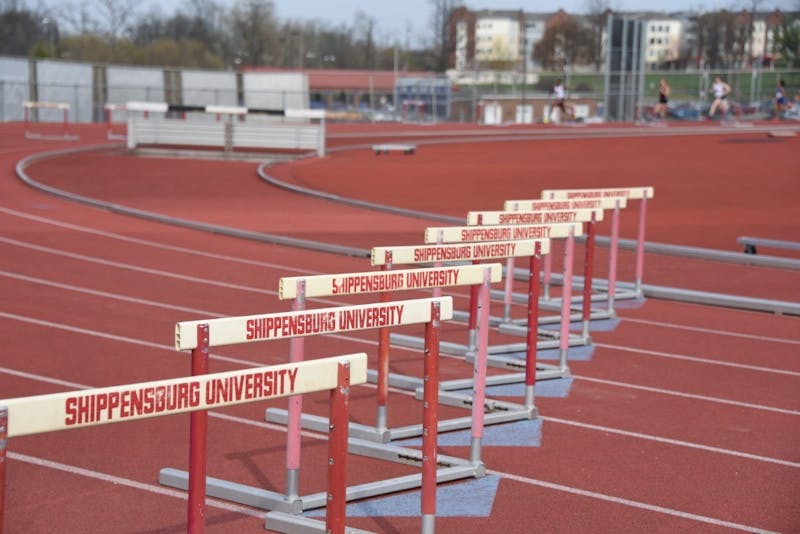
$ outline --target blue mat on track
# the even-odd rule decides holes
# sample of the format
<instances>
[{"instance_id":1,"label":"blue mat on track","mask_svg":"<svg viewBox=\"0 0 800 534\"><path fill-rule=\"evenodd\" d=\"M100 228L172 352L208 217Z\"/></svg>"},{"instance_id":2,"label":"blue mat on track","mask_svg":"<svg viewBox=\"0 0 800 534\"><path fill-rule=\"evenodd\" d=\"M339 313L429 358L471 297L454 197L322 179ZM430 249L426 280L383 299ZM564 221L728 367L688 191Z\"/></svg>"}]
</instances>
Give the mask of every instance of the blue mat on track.
<instances>
[{"instance_id":1,"label":"blue mat on track","mask_svg":"<svg viewBox=\"0 0 800 534\"><path fill-rule=\"evenodd\" d=\"M486 517L490 515L501 477L492 474L481 478L437 486L437 492L436 513L437 517ZM385 497L374 498L360 502L351 503L347 505L346 513L347 517L413 517L421 515L421 490ZM310 511L302 514L307 517L323 517L325 513L324 509Z\"/></svg>"},{"instance_id":2,"label":"blue mat on track","mask_svg":"<svg viewBox=\"0 0 800 534\"><path fill-rule=\"evenodd\" d=\"M572 378L562 378L556 379L540 380L536 382L534 389L534 397L563 398L568 397L573 380ZM486 394L487 397L524 397L525 391L525 384L520 383L510 384L491 386L487 387Z\"/></svg>"},{"instance_id":3,"label":"blue mat on track","mask_svg":"<svg viewBox=\"0 0 800 534\"><path fill-rule=\"evenodd\" d=\"M540 419L485 425L482 442L482 446L504 446L537 447L541 446L542 423ZM471 429L454 431L438 433L438 446L471 446ZM407 446L422 446L422 437L393 441L392 445Z\"/></svg>"}]
</instances>

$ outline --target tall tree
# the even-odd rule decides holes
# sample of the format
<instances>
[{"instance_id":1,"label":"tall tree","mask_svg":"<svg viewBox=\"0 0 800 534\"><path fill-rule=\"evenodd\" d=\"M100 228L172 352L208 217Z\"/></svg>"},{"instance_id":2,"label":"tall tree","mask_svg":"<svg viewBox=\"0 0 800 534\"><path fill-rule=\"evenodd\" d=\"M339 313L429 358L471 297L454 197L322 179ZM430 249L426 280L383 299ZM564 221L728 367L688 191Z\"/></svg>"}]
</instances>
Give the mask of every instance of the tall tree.
<instances>
[{"instance_id":1,"label":"tall tree","mask_svg":"<svg viewBox=\"0 0 800 534\"><path fill-rule=\"evenodd\" d=\"M15 2L10 7L0 12L0 49L4 54L19 55L27 55L37 43L47 39L47 26L42 23L43 16L30 10L18 8Z\"/></svg>"},{"instance_id":2,"label":"tall tree","mask_svg":"<svg viewBox=\"0 0 800 534\"><path fill-rule=\"evenodd\" d=\"M447 67L448 51L451 44L448 41L448 28L452 11L464 3L459 0L429 0L432 9L431 16L431 29L433 37L433 41L431 46L432 54L432 65L434 69L440 72L444 72Z\"/></svg>"},{"instance_id":3,"label":"tall tree","mask_svg":"<svg viewBox=\"0 0 800 534\"><path fill-rule=\"evenodd\" d=\"M231 10L230 17L230 27L233 49L243 64L254 66L260 66L268 64L275 57L277 50L277 24L274 14L274 7L273 2L266 0L238 0Z\"/></svg>"},{"instance_id":4,"label":"tall tree","mask_svg":"<svg viewBox=\"0 0 800 534\"><path fill-rule=\"evenodd\" d=\"M608 18L611 12L609 0L587 0L585 5L587 16L592 34L590 53L596 70L600 70L603 65L603 35L606 28Z\"/></svg>"},{"instance_id":5,"label":"tall tree","mask_svg":"<svg viewBox=\"0 0 800 534\"><path fill-rule=\"evenodd\" d=\"M590 63L594 60L593 51L593 37L592 30L582 27L576 19L567 15L561 17L547 27L542 38L534 47L533 54L535 59L546 68L560 70L571 64Z\"/></svg>"},{"instance_id":6,"label":"tall tree","mask_svg":"<svg viewBox=\"0 0 800 534\"><path fill-rule=\"evenodd\" d=\"M800 66L800 25L799 20L784 16L780 24L776 29L775 36L775 45L776 51L788 67L796 68Z\"/></svg>"}]
</instances>

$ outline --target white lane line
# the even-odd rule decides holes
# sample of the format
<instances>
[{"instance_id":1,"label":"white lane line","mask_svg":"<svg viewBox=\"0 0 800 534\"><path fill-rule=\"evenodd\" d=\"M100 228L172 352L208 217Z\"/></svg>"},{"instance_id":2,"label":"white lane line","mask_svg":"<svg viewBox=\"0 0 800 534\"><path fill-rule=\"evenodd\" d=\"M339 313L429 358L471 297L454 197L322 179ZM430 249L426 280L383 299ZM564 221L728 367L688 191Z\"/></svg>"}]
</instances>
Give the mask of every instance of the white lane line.
<instances>
[{"instance_id":1,"label":"white lane line","mask_svg":"<svg viewBox=\"0 0 800 534\"><path fill-rule=\"evenodd\" d=\"M218 314L209 311L168 304L109 292L94 290L89 288L56 282L49 280L36 277L32 277L7 271L0 270L0 275L18 280L60 289L70 291L116 300L177 311L200 314L211 317L218 317Z\"/></svg>"},{"instance_id":2,"label":"white lane line","mask_svg":"<svg viewBox=\"0 0 800 534\"><path fill-rule=\"evenodd\" d=\"M800 463L796 462L753 454L717 447L710 446L647 434L623 430L609 427L574 421L554 417L541 415L538 417L544 421L615 434L684 447L696 449L764 462L777 464L796 468L800 468Z\"/></svg>"},{"instance_id":3,"label":"white lane line","mask_svg":"<svg viewBox=\"0 0 800 534\"><path fill-rule=\"evenodd\" d=\"M600 427L579 422L547 417L541 419L566 424L571 424L605 432L613 432L634 437L667 443L674 445L701 449L755 460L788 465L794 467L799 466L793 462L708 446L677 440L604 427ZM175 352L173 347L120 336L112 335L31 318L0 312L0 316L29 323L60 329L86 335L95 336L138 345ZM0 366L0 372L36 381L40 381L80 389L87 389L92 386L63 381L41 375L23 372ZM252 367L262 366L263 362L256 362L211 354L209 358ZM708 397L701 400L739 405L743 403L721 399L712 400ZM391 388L396 392L408 396L414 396L415 392ZM657 392L681 396L688 395L663 389ZM754 405L748 405L749 408L776 411L776 409ZM376 341L350 339L353 341L360 341L374 346ZM374 390L375 384L366 384L362 385ZM800 413L784 411L794 415L800 415ZM630 385L638 389L650 389ZM600 382L611 382L609 381L594 380ZM586 380L587 378L573 377ZM611 383L616 386L620 383Z\"/></svg>"},{"instance_id":4,"label":"white lane line","mask_svg":"<svg viewBox=\"0 0 800 534\"><path fill-rule=\"evenodd\" d=\"M673 390L638 385L629 383L597 378L581 375L572 375L572 378L626 388L687 398L695 400L699 400L741 407L750 409L774 412L779 413L796 416L800 415L800 411L755 404L696 394L686 393Z\"/></svg>"},{"instance_id":5,"label":"white lane line","mask_svg":"<svg viewBox=\"0 0 800 534\"><path fill-rule=\"evenodd\" d=\"M659 327L677 329L710 334L748 339L759 341L767 341L779 343L800 345L800 340L781 338L751 334L700 327L655 321L636 318L620 317L619 319L624 322L629 322L650 325Z\"/></svg>"},{"instance_id":6,"label":"white lane line","mask_svg":"<svg viewBox=\"0 0 800 534\"><path fill-rule=\"evenodd\" d=\"M155 343L133 338L111 334L53 322L0 311L0 317L54 329L116 341L161 350L167 350L173 353L184 355L184 353L176 351L174 346ZM253 367L263 366L263 363L256 362L212 354L208 357L212 359Z\"/></svg>"},{"instance_id":7,"label":"white lane line","mask_svg":"<svg viewBox=\"0 0 800 534\"><path fill-rule=\"evenodd\" d=\"M100 236L121 241L169 251L182 253L261 267L278 269L307 274L324 274L321 272L308 270L286 265L247 259L233 256L208 252L202 250L166 244L162 243L99 230L93 228L26 213L0 206L0 211L9 215L88 234Z\"/></svg>"},{"instance_id":8,"label":"white lane line","mask_svg":"<svg viewBox=\"0 0 800 534\"><path fill-rule=\"evenodd\" d=\"M61 256L76 260L137 272L195 283L225 288L274 296L278 295L277 291L269 290L256 287L215 281L207 278L195 277L167 271L142 267L127 263L101 259L96 257L73 253L58 249L28 243L0 236L0 243L5 243L10 245L33 250L39 252ZM336 301L317 298L307 300L335 305L342 305L341 301ZM93 290L82 289L87 292Z\"/></svg>"},{"instance_id":9,"label":"white lane line","mask_svg":"<svg viewBox=\"0 0 800 534\"><path fill-rule=\"evenodd\" d=\"M322 274L322 271L315 271L284 265L207 252L202 250L165 244L157 242L94 229L90 227L69 223L0 206L0 211L9 215L63 228L154 248L238 263L268 268L281 269L309 275ZM620 317L621 321L631 322L684 330L750 339L800 345L800 340L743 334L742 333L667 323L634 318Z\"/></svg>"},{"instance_id":10,"label":"white lane line","mask_svg":"<svg viewBox=\"0 0 800 534\"><path fill-rule=\"evenodd\" d=\"M694 399L757 410L781 413L795 416L800 415L800 411L779 408L725 399L639 385L578 375L571 375L576 379L596 382L614 386ZM50 328L54 328L81 334L130 343L143 346L174 351L174 347L82 328L0 311L0 317L16 320ZM378 345L376 340L334 334L327 337L373 346ZM254 367L260 365L254 362L217 355L212 355L211 358ZM401 347L393 347L394 350L406 350L418 353L419 351ZM464 360L460 356L447 356L452 359Z\"/></svg>"},{"instance_id":11,"label":"white lane line","mask_svg":"<svg viewBox=\"0 0 800 534\"><path fill-rule=\"evenodd\" d=\"M672 359L736 368L760 372L779 374L793 376L800 376L800 372L761 366L722 361L713 359L691 356L639 348L616 345L604 343L594 343L595 346L609 349L648 355Z\"/></svg>"},{"instance_id":12,"label":"white lane line","mask_svg":"<svg viewBox=\"0 0 800 534\"><path fill-rule=\"evenodd\" d=\"M234 289L272 295L277 295L278 292L255 287L214 281L209 279L191 276L155 269L142 267L126 263L106 260L91 256L69 252L62 250L32 244L0 236L0 242L19 247L78 260L115 268L123 269L152 275L165 277L189 282L198 283L229 289Z\"/></svg>"},{"instance_id":13,"label":"white lane line","mask_svg":"<svg viewBox=\"0 0 800 534\"><path fill-rule=\"evenodd\" d=\"M116 485L183 500L188 500L188 493L163 487L145 483L96 471L15 452L8 452L8 458L45 468L52 469L83 477L89 478ZM206 497L206 505L214 508L258 518L263 518L264 512L259 510L255 510Z\"/></svg>"},{"instance_id":14,"label":"white lane line","mask_svg":"<svg viewBox=\"0 0 800 534\"><path fill-rule=\"evenodd\" d=\"M741 524L673 509L609 495L597 492L572 487L494 470L487 470L487 474L492 474L521 483L601 500L635 508L659 513L732 529L761 534L777 534L776 532Z\"/></svg>"}]
</instances>

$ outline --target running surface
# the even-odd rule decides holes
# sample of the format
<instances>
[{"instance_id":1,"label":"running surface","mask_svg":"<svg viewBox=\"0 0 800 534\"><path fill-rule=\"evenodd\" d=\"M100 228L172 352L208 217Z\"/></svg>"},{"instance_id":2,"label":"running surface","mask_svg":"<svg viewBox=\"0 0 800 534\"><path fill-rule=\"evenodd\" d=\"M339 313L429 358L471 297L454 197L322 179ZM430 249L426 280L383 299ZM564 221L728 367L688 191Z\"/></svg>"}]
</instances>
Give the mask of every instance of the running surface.
<instances>
[{"instance_id":1,"label":"running surface","mask_svg":"<svg viewBox=\"0 0 800 534\"><path fill-rule=\"evenodd\" d=\"M570 363L575 379L567 398L537 398L544 425L541 447L485 446L486 467L501 478L488 517L438 517L439 532L531 531L616 532L626 529L661 531L764 530L786 532L800 530L800 423L799 325L795 318L649 300L638 307L620 308L621 324L612 332L593 332L594 358ZM148 222L60 200L27 187L13 176L13 165L24 155L71 144L24 141L20 129L7 125L0 136L3 179L0 186L1 336L5 348L0 383L5 398L186 375L189 356L171 350L174 321L287 310L290 303L277 301L277 280L282 276L371 270L366 260L262 244ZM268 173L307 187L386 204L458 216L469 210L499 209L504 199L534 197L543 188L654 185L657 197L648 205L648 240L735 250L738 234L797 240L797 140L744 135L420 144L415 155L376 156L367 148L336 152L326 158L273 166ZM187 466L187 417L174 417L11 440L4 523L8 532L52 532L54 519L62 532L177 532L185 530L185 500L156 482L159 468ZM420 243L422 229L440 223L351 208L282 191L257 179L255 164L137 157L111 150L46 160L28 168L33 179L71 192L172 216L257 231L362 247ZM284 432L263 422L265 404L252 404L213 413L211 419L209 475L281 491L283 486ZM799 275L794 272L733 266L647 255L644 282L798 301ZM214 350L213 371L287 361L288 343L275 342ZM213 501L206 521L210 532L262 531L260 512ZM307 339L308 357L366 351L375 365L375 334ZM304 438L301 492L321 491L326 442L309 433ZM348 525L383 532L417 531L420 520L395 510L371 517L349 517ZM350 456L350 484L408 472L410 468ZM390 397L390 424L413 423L422 408L408 395L396 391ZM374 388L358 387L353 390L353 419L366 424L374 420ZM391 371L421 376L419 352L395 347ZM446 354L442 359L443 377L469 377L472 367ZM636 204L622 214L622 236L636 237ZM307 396L304 411L327 414L326 396ZM464 326L445 324L444 339L464 340ZM467 458L467 446L442 446L442 452ZM81 142L101 141L100 133L87 128ZM632 259L626 255L621 279L631 279ZM446 510L446 493L459 484L440 488L440 511ZM441 407L443 417L466 416L466 411ZM309 307L336 305L337 300L310 300ZM463 309L466 291L452 293ZM491 333L493 344L510 340Z\"/></svg>"}]
</instances>

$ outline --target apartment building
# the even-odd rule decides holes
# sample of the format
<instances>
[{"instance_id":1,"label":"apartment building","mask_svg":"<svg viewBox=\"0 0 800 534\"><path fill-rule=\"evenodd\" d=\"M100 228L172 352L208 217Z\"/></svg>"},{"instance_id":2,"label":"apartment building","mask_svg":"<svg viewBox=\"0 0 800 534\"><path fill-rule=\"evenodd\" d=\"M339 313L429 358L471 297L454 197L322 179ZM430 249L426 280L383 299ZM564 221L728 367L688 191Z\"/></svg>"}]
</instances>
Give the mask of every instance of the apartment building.
<instances>
[{"instance_id":1,"label":"apartment building","mask_svg":"<svg viewBox=\"0 0 800 534\"><path fill-rule=\"evenodd\" d=\"M496 68L501 70L532 71L541 68L532 57L535 45L542 39L548 26L570 16L587 28L592 27L588 16L568 14L562 10L546 13L533 13L520 10L471 10L463 6L453 11L449 22L450 48L449 67L459 72L476 69ZM659 12L627 12L620 14L644 20L646 29L644 59L648 67L653 68L677 64L694 52L694 46L697 41L694 31L694 24L697 14L667 14ZM753 25L753 32L747 48L749 57L755 59L774 55L774 31L783 15L777 11L770 13L757 13ZM743 12L737 17L749 19L750 13ZM601 41L604 48L606 41L604 34Z\"/></svg>"}]
</instances>

